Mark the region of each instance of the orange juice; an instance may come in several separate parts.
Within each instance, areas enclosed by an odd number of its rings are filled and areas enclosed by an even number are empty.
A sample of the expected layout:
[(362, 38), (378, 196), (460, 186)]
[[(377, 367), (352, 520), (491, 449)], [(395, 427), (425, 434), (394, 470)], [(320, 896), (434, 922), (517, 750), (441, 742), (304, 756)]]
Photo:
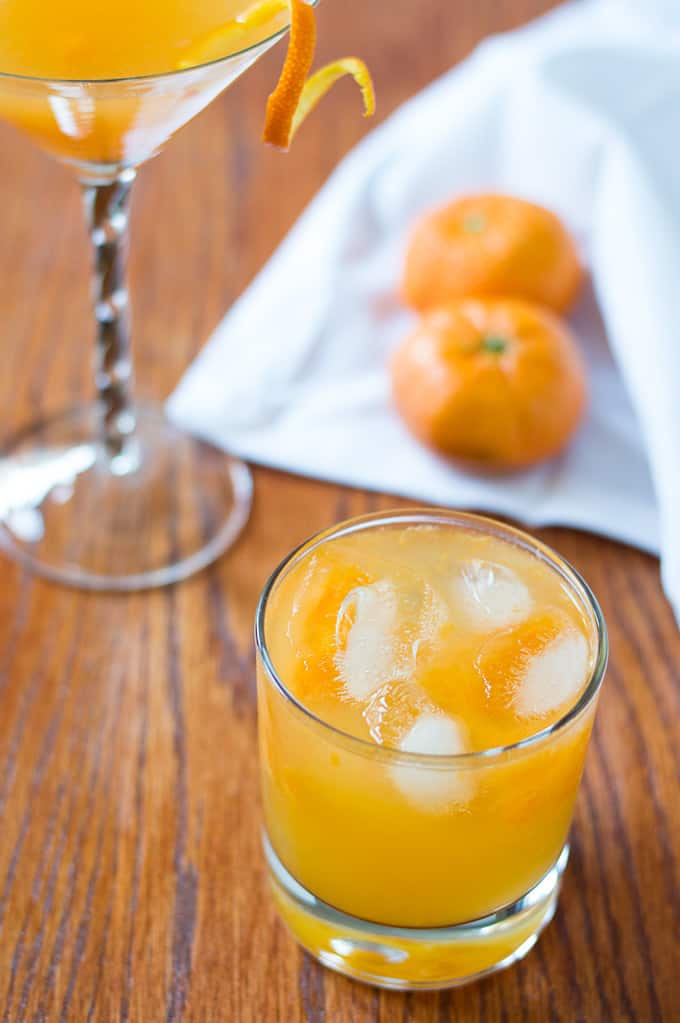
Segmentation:
[[(252, 5), (248, 0), (146, 0), (142, 4), (133, 0), (64, 0), (47, 4), (40, 0), (1, 0), (0, 5), (0, 115), (32, 135), (44, 148), (73, 163), (126, 164), (142, 162), (256, 58), (256, 52), (242, 53), (286, 24), (285, 13), (263, 19), (251, 30), (233, 29), (234, 20)], [(173, 78), (154, 78), (237, 53), (238, 57), (213, 70), (187, 71)]]
[(196, 42), (215, 32), (250, 6), (249, 0), (147, 0), (141, 3), (137, 0), (60, 0), (56, 3), (46, 3), (42, 0), (4, 0), (0, 5), (0, 72), (55, 79), (107, 79), (160, 74), (176, 69)]
[[(292, 929), (317, 956), (346, 972), (398, 986), (439, 986), (488, 969), (511, 956), (539, 930), (554, 908), (561, 861), (592, 724), (603, 655), (602, 630), (595, 605), (573, 571), (524, 536), (479, 518), (426, 514), (381, 517), (341, 529), (303, 548), (276, 577), (261, 607), (259, 698), (264, 810), (270, 853), (278, 865), (277, 900)], [(373, 945), (392, 950), (377, 973), (366, 933), (356, 946), (363, 922), (381, 930)], [(321, 906), (321, 914), (310, 914), (281, 879), (283, 874)], [(343, 915), (345, 931), (336, 939), (351, 958), (332, 951), (333, 912)], [(544, 901), (527, 899), (554, 872), (554, 887)], [(452, 939), (432, 952), (432, 931)], [(478, 934), (469, 925), (485, 920)]]

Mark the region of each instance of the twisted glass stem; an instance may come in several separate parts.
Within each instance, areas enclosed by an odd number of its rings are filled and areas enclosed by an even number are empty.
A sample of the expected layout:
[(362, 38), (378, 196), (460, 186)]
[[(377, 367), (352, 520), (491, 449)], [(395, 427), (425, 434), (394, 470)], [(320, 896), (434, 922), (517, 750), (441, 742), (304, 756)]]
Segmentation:
[(96, 321), (96, 386), (100, 411), (101, 443), (112, 470), (120, 475), (130, 471), (136, 462), (134, 438), (135, 420), (133, 401), (133, 370), (131, 357), (129, 300), (126, 273), (129, 208), (131, 190), (136, 174), (133, 169), (126, 169), (114, 181), (100, 184), (82, 183), (86, 219), (93, 248), (93, 298)]

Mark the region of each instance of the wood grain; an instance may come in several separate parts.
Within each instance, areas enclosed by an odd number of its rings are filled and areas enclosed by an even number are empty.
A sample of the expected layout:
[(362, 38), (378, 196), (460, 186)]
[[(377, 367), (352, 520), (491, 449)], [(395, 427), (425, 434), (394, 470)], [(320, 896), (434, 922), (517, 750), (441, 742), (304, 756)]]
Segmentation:
[[(255, 512), (239, 547), (204, 574), (174, 589), (122, 598), (84, 595), (36, 581), (5, 560), (0, 560), (0, 1010), (3, 1023), (28, 1021), (306, 1023), (444, 1023), (448, 1021), (648, 1021), (680, 1019), (678, 967), (680, 842), (678, 721), (680, 640), (659, 585), (657, 562), (640, 553), (586, 534), (554, 529), (540, 532), (583, 571), (600, 598), (611, 630), (612, 660), (574, 825), (573, 852), (559, 914), (533, 953), (514, 969), (473, 987), (436, 995), (382, 994), (327, 973), (301, 953), (278, 923), (267, 896), (260, 852), (251, 622), (259, 589), (274, 564), (302, 537), (348, 514), (394, 505), (395, 501), (258, 469)], [(267, 257), (343, 153), (365, 130), (351, 86), (341, 85), (305, 128), (288, 158), (261, 148), (258, 140), (264, 102), (281, 57), (272, 53), (188, 129), (142, 173), (134, 208), (133, 278), (138, 368), (141, 394), (160, 396), (167, 392), (228, 305)], [(69, 175), (4, 126), (0, 130), (0, 299), (3, 366), (0, 381), (3, 432), (89, 392), (87, 254), (76, 186)], [(390, 3), (327, 0), (320, 13), (321, 58), (354, 51), (368, 59), (377, 77), (381, 117), (461, 57), (484, 35), (514, 25), (546, 8), (546, 0), (394, 0)]]

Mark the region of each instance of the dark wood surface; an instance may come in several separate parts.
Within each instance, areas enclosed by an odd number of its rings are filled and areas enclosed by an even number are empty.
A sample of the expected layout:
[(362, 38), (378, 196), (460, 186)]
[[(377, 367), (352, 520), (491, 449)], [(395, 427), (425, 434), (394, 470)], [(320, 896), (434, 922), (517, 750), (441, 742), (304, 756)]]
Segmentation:
[[(208, 572), (176, 588), (131, 597), (93, 596), (45, 585), (0, 559), (0, 1019), (6, 1023), (33, 1021), (311, 1023), (488, 1021), (680, 1020), (678, 889), (680, 830), (678, 712), (680, 641), (653, 559), (611, 542), (567, 530), (541, 530), (586, 576), (601, 600), (611, 631), (612, 659), (573, 830), (573, 853), (557, 918), (524, 963), (479, 985), (439, 995), (382, 994), (327, 973), (302, 953), (277, 921), (266, 892), (260, 850), (251, 622), (259, 589), (273, 565), (302, 537), (346, 515), (396, 502), (258, 469), (255, 510), (242, 542)], [(342, 84), (305, 128), (287, 158), (259, 146), (263, 104), (282, 57), (272, 53), (173, 142), (140, 176), (134, 214), (133, 277), (139, 386), (144, 395), (165, 395), (225, 309), (259, 267), (343, 153), (365, 130), (351, 85)], [(0, 305), (2, 429), (8, 432), (36, 414), (89, 393), (87, 253), (76, 185), (70, 176), (6, 127), (0, 127)], [(546, 8), (545, 0), (391, 0), (327, 0), (320, 12), (321, 58), (355, 51), (368, 59), (376, 75), (381, 117), (472, 48), (481, 36), (514, 25)]]

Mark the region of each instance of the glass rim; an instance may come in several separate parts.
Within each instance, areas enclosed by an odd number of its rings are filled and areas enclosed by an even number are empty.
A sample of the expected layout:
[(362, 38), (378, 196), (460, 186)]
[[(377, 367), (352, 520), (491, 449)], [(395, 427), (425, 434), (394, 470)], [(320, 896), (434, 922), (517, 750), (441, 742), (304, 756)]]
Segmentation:
[[(599, 604), (590, 587), (578, 571), (551, 547), (520, 529), (485, 515), (454, 510), (421, 507), (409, 509), (395, 509), (353, 517), (312, 535), (297, 546), (279, 563), (266, 582), (259, 598), (255, 618), (255, 646), (268, 675), (281, 695), (309, 721), (325, 730), (336, 740), (364, 755), (406, 764), (445, 768), (478, 765), (516, 752), (521, 753), (541, 744), (563, 731), (586, 711), (598, 694), (606, 670), (608, 657), (608, 636), (605, 620)], [(502, 536), (538, 556), (560, 574), (580, 599), (592, 618), (597, 646), (590, 676), (578, 698), (555, 722), (524, 738), (509, 744), (458, 754), (441, 754), (409, 752), (378, 744), (338, 728), (306, 707), (288, 688), (275, 668), (270, 656), (265, 634), (265, 620), (269, 599), (278, 581), (296, 561), (329, 540), (379, 525), (433, 524), (438, 522)]]
[[(288, 23), (268, 36), (241, 49), (226, 53), (219, 57), (185, 67), (172, 69), (162, 72), (153, 72), (140, 75), (127, 75), (97, 78), (65, 78), (36, 75), (21, 74), (0, 70), (0, 80), (9, 79), (21, 82), (28, 82), (59, 86), (76, 86), (128, 84), (163, 80), (214, 67), (224, 62), (242, 57), (266, 45), (274, 43), (288, 31), (290, 27)], [(309, 6), (316, 7), (321, 0), (306, 0)]]

